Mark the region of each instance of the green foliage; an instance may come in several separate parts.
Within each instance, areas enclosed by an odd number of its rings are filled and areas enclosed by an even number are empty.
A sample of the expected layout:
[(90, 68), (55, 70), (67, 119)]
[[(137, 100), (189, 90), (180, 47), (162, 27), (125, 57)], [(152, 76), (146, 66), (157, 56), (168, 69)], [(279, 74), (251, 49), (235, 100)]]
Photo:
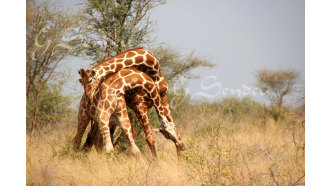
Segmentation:
[(259, 103), (252, 99), (248, 97), (243, 97), (245, 98), (240, 99), (233, 97), (231, 98), (226, 98), (224, 99), (219, 103), (222, 109), (222, 113), (225, 115), (229, 115), (236, 119), (241, 119), (246, 116), (252, 117), (255, 118), (260, 118), (263, 116), (264, 112), (263, 106)]
[(82, 27), (85, 33), (84, 37), (80, 42), (83, 53), (94, 60), (99, 61), (110, 56), (130, 48), (134, 48), (138, 46), (149, 44), (151, 41), (149, 34), (152, 30), (153, 22), (150, 21), (149, 14), (150, 10), (154, 7), (165, 3), (165, 0), (144, 1), (146, 0), (85, 0), (84, 18), (82, 24), (87, 27)]
[(157, 58), (160, 63), (163, 75), (170, 85), (175, 80), (179, 79), (181, 77), (190, 78), (194, 78), (199, 77), (190, 73), (192, 69), (195, 69), (201, 67), (213, 68), (215, 65), (203, 57), (196, 56), (193, 52), (185, 56), (184, 56), (178, 52), (178, 50), (172, 47), (162, 44), (164, 45), (160, 45), (152, 50), (154, 54)]
[(287, 107), (280, 107), (276, 105), (271, 105), (270, 114), (276, 122), (277, 121), (281, 119), (283, 119), (288, 116), (289, 110)]
[[(37, 123), (39, 123), (39, 127), (45, 126), (45, 125), (57, 123), (62, 121), (64, 117), (72, 113), (74, 111), (70, 107), (71, 102), (71, 98), (66, 96), (62, 96), (62, 91), (63, 85), (59, 83), (55, 83), (51, 84), (47, 84), (42, 88), (40, 93), (39, 110), (37, 118)], [(31, 126), (30, 125), (33, 120), (34, 112), (33, 110), (36, 103), (35, 103), (34, 99), (28, 99), (27, 114), (26, 118), (27, 126), (27, 130), (29, 131)], [(35, 94), (32, 88), (29, 96), (33, 97)]]

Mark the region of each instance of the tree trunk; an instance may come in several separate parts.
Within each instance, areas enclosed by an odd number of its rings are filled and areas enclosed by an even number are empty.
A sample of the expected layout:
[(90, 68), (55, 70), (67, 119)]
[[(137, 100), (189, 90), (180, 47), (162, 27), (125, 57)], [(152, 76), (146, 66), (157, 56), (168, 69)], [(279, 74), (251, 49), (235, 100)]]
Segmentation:
[(32, 140), (32, 136), (34, 129), (35, 128), (36, 128), (37, 119), (39, 110), (39, 102), (40, 88), (36, 89), (35, 105), (34, 110), (34, 117), (31, 127), (31, 131), (30, 136)]
[(30, 85), (32, 84), (29, 83), (26, 88), (26, 116), (27, 116), (29, 109), (28, 99), (29, 95)]
[(264, 104), (264, 113), (263, 122), (264, 128), (265, 128), (267, 121), (267, 106), (265, 102)]
[(283, 100), (283, 96), (281, 96), (279, 100), (278, 106), (281, 107), (282, 107)]
[(32, 84), (29, 83), (26, 88), (26, 106), (28, 103), (28, 98), (30, 86)]

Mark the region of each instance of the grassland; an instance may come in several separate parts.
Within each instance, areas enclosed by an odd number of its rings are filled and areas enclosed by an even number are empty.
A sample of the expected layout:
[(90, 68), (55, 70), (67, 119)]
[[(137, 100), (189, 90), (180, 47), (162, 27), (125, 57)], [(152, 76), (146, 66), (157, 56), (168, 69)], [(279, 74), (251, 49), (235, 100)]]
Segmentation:
[(229, 101), (221, 104), (201, 104), (191, 105), (183, 104), (177, 109), (173, 110), (174, 118), (183, 137), (186, 147), (183, 158), (180, 162), (177, 158), (174, 145), (160, 134), (155, 133), (158, 159), (153, 159), (146, 144), (141, 149), (145, 164), (139, 162), (127, 152), (108, 154), (98, 154), (94, 148), (89, 154), (76, 153), (72, 152), (72, 140), (75, 133), (76, 115), (69, 117), (60, 124), (54, 125), (44, 128), (30, 140), (27, 134), (27, 158), (26, 163), (27, 185), (170, 185), (304, 185), (305, 179), (305, 137), (304, 114), (289, 110), (284, 117), (276, 121), (269, 116), (266, 125), (263, 125), (262, 106), (251, 103), (240, 102), (236, 105)]

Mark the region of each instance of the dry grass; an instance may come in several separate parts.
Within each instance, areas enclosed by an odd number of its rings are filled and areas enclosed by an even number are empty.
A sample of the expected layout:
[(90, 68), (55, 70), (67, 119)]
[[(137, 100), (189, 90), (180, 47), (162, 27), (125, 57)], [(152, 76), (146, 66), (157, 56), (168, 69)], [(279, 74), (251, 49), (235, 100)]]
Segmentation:
[(233, 121), (230, 117), (221, 115), (218, 113), (206, 111), (200, 114), (204, 116), (192, 118), (188, 116), (179, 118), (177, 123), (185, 121), (180, 127), (187, 147), (182, 161), (178, 161), (173, 143), (164, 139), (160, 134), (156, 134), (157, 150), (159, 157), (156, 161), (151, 156), (147, 147), (143, 148), (144, 165), (127, 153), (99, 154), (94, 150), (88, 154), (72, 153), (72, 143), (75, 130), (75, 120), (68, 120), (62, 125), (55, 128), (42, 129), (39, 136), (35, 136), (31, 142), (27, 138), (27, 185), (43, 185), (47, 184), (60, 185), (303, 185), (305, 168), (304, 149), (304, 126), (302, 122), (303, 118), (289, 118), (285, 121), (269, 121), (266, 127), (260, 127), (261, 120), (248, 119)]

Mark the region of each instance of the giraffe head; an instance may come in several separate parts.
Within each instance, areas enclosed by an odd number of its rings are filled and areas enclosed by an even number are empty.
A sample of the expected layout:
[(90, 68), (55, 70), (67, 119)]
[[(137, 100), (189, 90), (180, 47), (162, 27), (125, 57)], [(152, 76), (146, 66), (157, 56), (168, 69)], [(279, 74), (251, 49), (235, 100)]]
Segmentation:
[(96, 83), (96, 78), (94, 78), (96, 73), (94, 70), (89, 70), (89, 69), (85, 71), (84, 69), (81, 69), (77, 72), (80, 74), (80, 78), (79, 80), (82, 85), (83, 85), (85, 91), (86, 97), (87, 95), (88, 100), (92, 105), (93, 103), (94, 93), (97, 87), (98, 83), (97, 81)]
[(155, 130), (163, 134), (164, 137), (168, 139), (173, 141), (175, 144), (178, 150), (183, 151), (185, 150), (185, 146), (180, 136), (176, 127), (175, 126), (169, 127), (162, 126)]

